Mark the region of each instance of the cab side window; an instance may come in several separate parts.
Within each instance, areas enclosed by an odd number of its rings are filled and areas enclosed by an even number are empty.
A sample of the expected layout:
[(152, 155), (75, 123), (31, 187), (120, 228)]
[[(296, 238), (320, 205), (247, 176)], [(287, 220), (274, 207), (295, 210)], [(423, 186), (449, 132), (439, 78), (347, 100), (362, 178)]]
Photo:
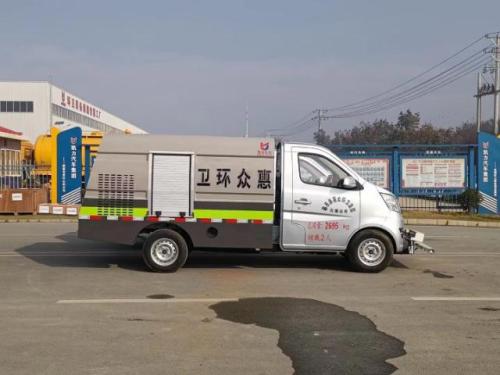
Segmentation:
[(330, 160), (322, 156), (314, 154), (308, 154), (302, 153), (298, 155), (299, 174), (302, 182), (309, 184), (332, 187), (333, 186), (337, 186), (341, 180), (348, 176), (348, 174)]

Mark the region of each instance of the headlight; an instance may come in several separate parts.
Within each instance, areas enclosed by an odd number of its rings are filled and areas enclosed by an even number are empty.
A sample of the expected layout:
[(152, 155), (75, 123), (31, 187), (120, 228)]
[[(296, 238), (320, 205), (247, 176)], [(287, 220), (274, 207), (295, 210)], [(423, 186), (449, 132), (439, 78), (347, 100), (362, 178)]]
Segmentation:
[(393, 211), (397, 212), (401, 212), (401, 211), (398, 200), (395, 195), (390, 194), (380, 193), (381, 196), (385, 202), (388, 208)]

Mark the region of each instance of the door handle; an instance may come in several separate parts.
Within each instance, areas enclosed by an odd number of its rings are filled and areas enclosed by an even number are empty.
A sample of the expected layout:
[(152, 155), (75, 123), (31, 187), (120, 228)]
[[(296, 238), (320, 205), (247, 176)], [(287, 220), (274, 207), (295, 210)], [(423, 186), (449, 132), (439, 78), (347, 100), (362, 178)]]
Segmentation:
[(311, 200), (310, 202), (309, 200), (305, 198), (303, 198), (293, 201), (297, 204), (300, 204), (307, 205), (311, 204)]

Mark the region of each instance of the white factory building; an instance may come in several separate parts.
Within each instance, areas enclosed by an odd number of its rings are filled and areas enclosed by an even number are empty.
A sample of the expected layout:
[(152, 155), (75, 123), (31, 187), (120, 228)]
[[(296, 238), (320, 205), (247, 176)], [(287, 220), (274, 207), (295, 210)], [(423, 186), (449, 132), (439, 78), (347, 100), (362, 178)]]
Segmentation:
[(24, 138), (33, 143), (39, 135), (50, 133), (50, 127), (59, 124), (80, 126), (85, 131), (101, 131), (107, 133), (115, 133), (126, 132), (134, 134), (142, 134), (147, 133), (138, 127), (69, 92), (46, 81), (29, 82), (25, 81), (0, 81), (0, 125), (22, 133)]

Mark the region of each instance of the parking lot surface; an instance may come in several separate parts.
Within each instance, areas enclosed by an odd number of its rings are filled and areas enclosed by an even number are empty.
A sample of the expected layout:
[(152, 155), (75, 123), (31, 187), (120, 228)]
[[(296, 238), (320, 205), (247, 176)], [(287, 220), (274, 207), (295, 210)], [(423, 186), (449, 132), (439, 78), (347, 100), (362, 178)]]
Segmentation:
[(156, 274), (145, 270), (139, 249), (76, 239), (76, 223), (6, 223), (0, 225), (0, 374), (383, 374), (499, 374), (500, 364), (500, 231), (496, 229), (449, 227), (414, 227), (427, 234), (426, 242), (436, 249), (437, 254), (397, 255), (391, 267), (379, 274), (353, 273), (342, 256), (271, 253), (193, 253), (184, 268), (174, 274)]

